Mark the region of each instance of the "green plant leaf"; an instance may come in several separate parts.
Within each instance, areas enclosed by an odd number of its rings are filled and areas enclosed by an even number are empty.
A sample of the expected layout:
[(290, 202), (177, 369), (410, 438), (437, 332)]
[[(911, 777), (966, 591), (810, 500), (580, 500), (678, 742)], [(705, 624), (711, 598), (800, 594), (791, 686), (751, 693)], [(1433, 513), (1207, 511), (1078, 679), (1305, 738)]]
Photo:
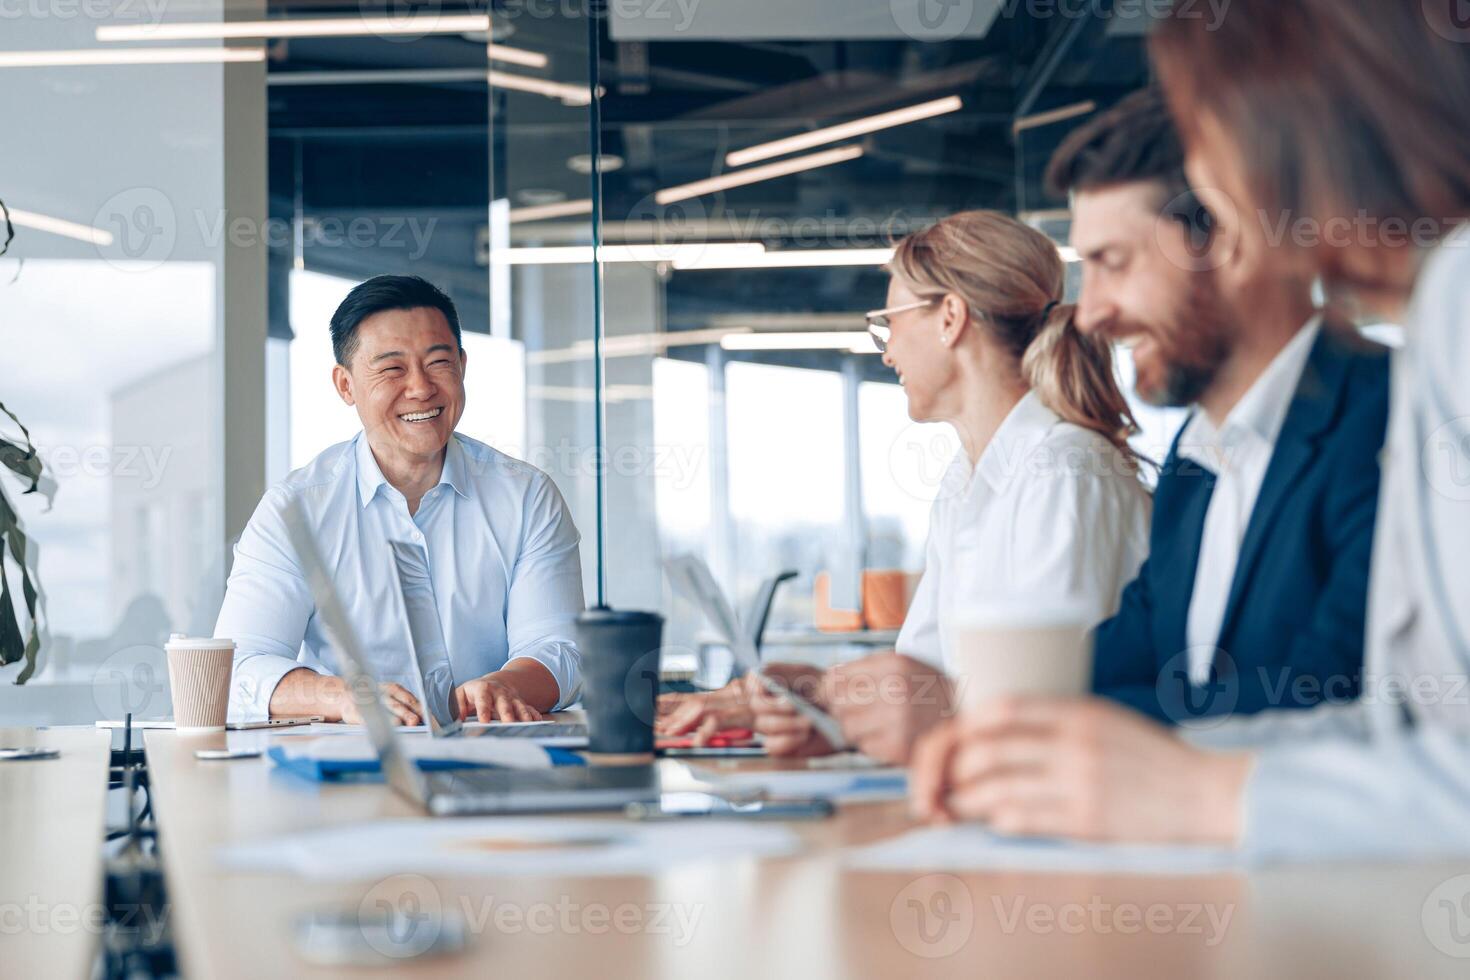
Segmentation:
[(15, 236), (14, 226), (12, 223), (9, 209), (3, 200), (0, 200), (0, 216), (3, 216), (4, 226), (4, 240), (0, 244), (0, 256), (6, 254)]
[[(22, 685), (35, 672), (40, 643), (37, 615), (37, 592), (31, 580), (26, 562), (28, 541), (19, 527), (18, 516), (0, 488), (0, 665), (7, 665), (24, 659), (25, 665), (14, 682)], [(15, 614), (8, 576), (3, 558), (6, 542), (20, 572), (22, 597), (30, 620), (29, 636), (23, 637)]]
[(23, 493), (36, 493), (42, 473), (42, 463), (31, 441), (28, 430), (10, 410), (0, 403), (0, 412), (9, 417), (21, 431), (25, 444), (24, 449), (7, 439), (0, 438), (0, 464), (11, 470), (24, 479), (29, 480), (29, 486)]

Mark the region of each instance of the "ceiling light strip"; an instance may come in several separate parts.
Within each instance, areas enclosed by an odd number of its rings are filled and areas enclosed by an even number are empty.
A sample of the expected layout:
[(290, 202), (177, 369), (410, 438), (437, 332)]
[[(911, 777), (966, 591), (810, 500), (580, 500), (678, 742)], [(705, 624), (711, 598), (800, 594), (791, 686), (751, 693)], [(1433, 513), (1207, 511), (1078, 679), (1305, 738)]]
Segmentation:
[(1093, 112), (1098, 107), (1094, 101), (1089, 100), (1016, 119), (1013, 124), (1013, 133), (1019, 133), (1081, 116)]
[(733, 151), (727, 154), (725, 161), (728, 166), (736, 167), (873, 132), (895, 127), (954, 112), (963, 108), (963, 100), (958, 96), (952, 95), (880, 114)]
[(179, 48), (49, 50), (0, 52), (0, 68), (102, 66), (263, 62), (266, 54), (262, 48)]
[(738, 171), (658, 191), (655, 195), (656, 204), (665, 205), (731, 188), (757, 183), (796, 173), (849, 161), (862, 156), (864, 152), (860, 146), (852, 145)]
[(46, 215), (14, 208), (10, 208), (8, 212), (14, 225), (73, 239), (100, 247), (107, 247), (113, 245), (114, 237), (111, 233), (101, 229)]
[(534, 205), (508, 209), (508, 219), (511, 224), (556, 218), (591, 214), (593, 204), (589, 198), (538, 205)]
[(835, 331), (831, 332), (759, 333), (734, 333), (721, 338), (720, 344), (723, 349), (733, 351), (786, 351), (819, 350), (847, 351), (854, 353), (878, 353), (869, 334), (863, 331)]

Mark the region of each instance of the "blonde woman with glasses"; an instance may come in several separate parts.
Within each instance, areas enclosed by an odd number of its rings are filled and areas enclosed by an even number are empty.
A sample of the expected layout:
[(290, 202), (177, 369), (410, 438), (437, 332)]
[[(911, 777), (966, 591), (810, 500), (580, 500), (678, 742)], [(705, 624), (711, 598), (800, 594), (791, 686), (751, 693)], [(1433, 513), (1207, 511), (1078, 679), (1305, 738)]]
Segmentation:
[[(1075, 307), (1063, 303), (1066, 269), (1055, 244), (1044, 235), (999, 212), (974, 211), (957, 214), (897, 244), (885, 309), (868, 314), (869, 328), (888, 366), (897, 371), (914, 422), (949, 422), (963, 447), (940, 482), (932, 510), (924, 573), (894, 651), (817, 673), (786, 669), (782, 675), (837, 717), (850, 744), (887, 763), (905, 762), (916, 738), (949, 712), (953, 691), (947, 676), (946, 621), (969, 606), (1015, 598), (1083, 607), (1093, 626), (1115, 612), (1123, 586), (1133, 578), (1147, 553), (1151, 498), (1139, 477), (1140, 459), (1127, 444), (1137, 427), (1116, 381), (1110, 345), (1079, 333), (1073, 322)], [(747, 693), (771, 755), (820, 755), (833, 749), (803, 718), (750, 685)], [(883, 696), (858, 696), (861, 688)]]

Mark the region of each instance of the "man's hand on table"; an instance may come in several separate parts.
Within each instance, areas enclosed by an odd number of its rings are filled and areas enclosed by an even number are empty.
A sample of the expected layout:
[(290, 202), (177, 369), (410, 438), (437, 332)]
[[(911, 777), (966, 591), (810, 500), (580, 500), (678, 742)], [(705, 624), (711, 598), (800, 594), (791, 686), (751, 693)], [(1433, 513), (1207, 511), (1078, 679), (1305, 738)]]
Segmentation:
[(1234, 845), (1239, 839), (1241, 803), (1253, 756), (1216, 753), (1193, 748), (1158, 724), (1128, 709), (1097, 699), (1010, 698), (986, 704), (973, 715), (947, 720), (920, 741), (910, 766), (910, 797), (915, 816), (936, 823), (978, 819), (1000, 833), (1030, 836), (1060, 836), (1087, 840)]
[(454, 706), (456, 717), (461, 720), (487, 722), (491, 721), (524, 722), (543, 720), (542, 712), (529, 704), (516, 687), (514, 679), (506, 676), (504, 671), (496, 671), (464, 683), (454, 688)]
[[(329, 721), (338, 721), (353, 725), (362, 725), (362, 714), (358, 710), (354, 693), (342, 678), (317, 672), (307, 667), (298, 667), (284, 675), (271, 693), (270, 714), (271, 718), (308, 718), (316, 714)], [(419, 700), (403, 685), (390, 682), (378, 685), (378, 692), (397, 725), (422, 725), (424, 720), (419, 714)]]

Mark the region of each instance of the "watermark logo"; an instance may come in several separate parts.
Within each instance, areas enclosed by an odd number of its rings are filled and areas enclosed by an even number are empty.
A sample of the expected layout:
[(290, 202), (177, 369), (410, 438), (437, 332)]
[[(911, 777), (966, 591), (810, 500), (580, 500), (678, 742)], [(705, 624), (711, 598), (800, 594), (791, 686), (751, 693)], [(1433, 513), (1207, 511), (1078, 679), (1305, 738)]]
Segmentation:
[(890, 0), (890, 8), (894, 22), (902, 33), (914, 40), (926, 42), (941, 42), (951, 40), (961, 35), (969, 28), (975, 13), (975, 0)]
[(112, 653), (97, 667), (92, 680), (92, 694), (99, 718), (120, 720), (131, 714), (138, 719), (168, 715), (171, 710), (171, 700), (166, 682), (166, 660), (162, 647), (134, 644)]
[(1431, 488), (1442, 497), (1457, 502), (1470, 502), (1470, 418), (1461, 417), (1445, 423), (1434, 430), (1424, 444), (1421, 456), (1421, 466), (1425, 477)]
[(384, 879), (373, 886), (363, 897), (358, 906), (358, 923), (364, 939), (369, 946), (384, 957), (400, 959), (417, 957), (429, 951), (437, 941), (444, 922), (442, 899), (436, 887), (424, 876), (413, 874), (401, 874)]
[(1470, 958), (1470, 874), (1453, 877), (1443, 882), (1428, 894), (1421, 909), (1421, 921), (1426, 936), (1436, 949), (1447, 956), (1461, 959)]
[(963, 949), (969, 940), (974, 928), (975, 912), (973, 896), (962, 880), (950, 874), (933, 874), (916, 879), (899, 892), (890, 906), (890, 926), (900, 945), (913, 955), (928, 959), (938, 959), (951, 956)]
[(111, 236), (111, 246), (97, 243), (99, 255), (110, 265), (128, 271), (148, 271), (163, 265), (173, 254), (178, 239), (178, 223), (175, 209), (170, 199), (159, 189), (148, 187), (135, 187), (117, 193), (105, 202), (94, 217), (93, 226)]
[(359, 15), (364, 24), (368, 25), (373, 34), (384, 40), (395, 42), (410, 42), (419, 40), (438, 30), (442, 8), (439, 0), (359, 0)]
[[(1166, 717), (1180, 727), (1201, 730), (1217, 727), (1234, 711), (1240, 696), (1240, 679), (1232, 658), (1227, 652), (1208, 645), (1191, 647), (1170, 658), (1159, 672), (1156, 682), (1156, 693), (1160, 707)], [(1209, 672), (1199, 683), (1195, 682), (1194, 664), (1204, 664)]]
[(1241, 243), (1241, 226), (1239, 210), (1228, 195), (1216, 189), (1202, 189), (1197, 191), (1188, 191), (1171, 200), (1161, 212), (1155, 223), (1155, 241), (1167, 260), (1178, 268), (1193, 272), (1209, 272), (1224, 268), (1236, 255)]
[(1425, 18), (1432, 30), (1441, 37), (1455, 43), (1470, 43), (1470, 0), (1422, 0), (1422, 7)]
[(641, 264), (651, 268), (674, 263), (685, 265), (697, 263), (706, 254), (709, 214), (699, 197), (663, 204), (652, 193), (637, 201), (627, 214), (627, 229), (649, 232), (645, 240), (630, 244), (635, 256)]
[(918, 500), (927, 501), (952, 498), (962, 494), (968, 482), (964, 473), (951, 467), (959, 448), (958, 438), (951, 427), (941, 424), (911, 422), (903, 427), (888, 448), (888, 468), (896, 484), (906, 493)]

